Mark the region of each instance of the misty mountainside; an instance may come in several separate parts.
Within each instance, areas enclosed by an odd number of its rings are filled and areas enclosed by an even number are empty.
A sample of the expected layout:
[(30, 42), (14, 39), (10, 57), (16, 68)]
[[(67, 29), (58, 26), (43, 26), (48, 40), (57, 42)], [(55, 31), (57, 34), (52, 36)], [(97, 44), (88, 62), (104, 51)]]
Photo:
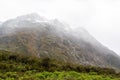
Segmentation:
[(65, 24), (56, 19), (52, 20), (49, 20), (34, 13), (35, 14), (31, 14), (20, 16), (14, 19), (11, 19), (0, 24), (0, 49), (19, 53), (24, 54), (30, 56), (35, 56), (40, 58), (47, 57), (61, 61), (67, 62), (75, 64), (91, 65), (96, 66), (105, 67), (120, 68), (120, 57), (115, 53), (107, 48), (101, 44), (85, 30), (86, 29), (81, 28), (77, 30), (74, 30), (68, 27), (70, 26)]

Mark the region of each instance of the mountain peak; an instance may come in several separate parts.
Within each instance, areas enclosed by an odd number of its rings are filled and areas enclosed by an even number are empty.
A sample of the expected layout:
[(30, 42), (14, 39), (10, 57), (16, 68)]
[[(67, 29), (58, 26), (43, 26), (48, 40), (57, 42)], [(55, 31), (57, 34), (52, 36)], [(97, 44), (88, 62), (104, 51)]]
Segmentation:
[(29, 13), (31, 14), (21, 15), (23, 16), (18, 16), (16, 19), (24, 21), (24, 20), (27, 21), (25, 20), (30, 21), (37, 21), (35, 22), (42, 21), (46, 21), (48, 20), (44, 17), (39, 15), (40, 14), (34, 13)]

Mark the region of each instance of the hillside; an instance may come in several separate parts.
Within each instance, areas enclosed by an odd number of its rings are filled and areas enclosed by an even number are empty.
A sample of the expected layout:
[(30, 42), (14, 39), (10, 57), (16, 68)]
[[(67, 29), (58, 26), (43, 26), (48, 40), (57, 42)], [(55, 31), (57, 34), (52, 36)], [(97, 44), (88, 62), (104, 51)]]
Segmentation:
[(120, 57), (115, 53), (104, 46), (91, 36), (86, 30), (82, 28), (77, 31), (75, 31), (71, 29), (69, 29), (69, 26), (68, 26), (56, 19), (54, 20), (47, 20), (47, 19), (36, 14), (30, 14), (26, 15), (20, 16), (14, 19), (12, 19), (2, 23), (0, 26), (0, 49), (3, 50), (4, 50), (17, 53), (21, 53), (28, 56), (32, 56), (40, 58), (48, 57), (48, 58), (70, 63), (74, 64), (85, 65), (89, 65), (103, 67), (117, 68), (118, 70), (120, 67)]
[(15, 53), (2, 50), (0, 50), (0, 80), (57, 80), (90, 80), (119, 80), (120, 78), (120, 73), (116, 73), (113, 69), (107, 68), (103, 68), (91, 66), (77, 65), (62, 62), (56, 61), (58, 60), (53, 60), (46, 57), (41, 59), (36, 57), (30, 57), (16, 53), (15, 55)]

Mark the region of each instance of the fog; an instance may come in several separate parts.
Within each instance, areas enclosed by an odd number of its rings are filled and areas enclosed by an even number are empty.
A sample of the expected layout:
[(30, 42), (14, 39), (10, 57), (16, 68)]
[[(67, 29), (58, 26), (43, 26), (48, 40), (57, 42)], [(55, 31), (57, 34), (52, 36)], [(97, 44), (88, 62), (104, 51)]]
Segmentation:
[(109, 48), (113, 50), (117, 53), (120, 54), (120, 30), (120, 14), (120, 1), (118, 0), (80, 0), (0, 0), (0, 21), (5, 21), (8, 19), (13, 18), (20, 15), (36, 12), (40, 15), (44, 16), (50, 19), (56, 18), (60, 20), (69, 24), (72, 28), (77, 30), (79, 27), (83, 27), (84, 28), (99, 41), (103, 44)]

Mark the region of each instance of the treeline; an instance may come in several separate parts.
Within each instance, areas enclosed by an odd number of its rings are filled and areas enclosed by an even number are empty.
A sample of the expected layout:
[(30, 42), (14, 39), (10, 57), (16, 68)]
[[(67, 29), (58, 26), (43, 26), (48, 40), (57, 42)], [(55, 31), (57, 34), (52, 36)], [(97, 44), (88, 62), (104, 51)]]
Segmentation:
[(66, 63), (58, 61), (48, 58), (40, 58), (28, 56), (23, 55), (19, 54), (12, 53), (8, 51), (4, 51), (0, 50), (0, 71), (3, 72), (20, 72), (33, 71), (38, 72), (47, 71), (51, 72), (58, 71), (72, 71), (89, 73), (90, 72), (96, 72), (98, 74), (112, 75), (116, 75), (119, 76), (120, 74), (115, 72), (115, 70), (114, 69), (106, 68), (105, 68), (90, 66), (76, 65), (68, 63)]

